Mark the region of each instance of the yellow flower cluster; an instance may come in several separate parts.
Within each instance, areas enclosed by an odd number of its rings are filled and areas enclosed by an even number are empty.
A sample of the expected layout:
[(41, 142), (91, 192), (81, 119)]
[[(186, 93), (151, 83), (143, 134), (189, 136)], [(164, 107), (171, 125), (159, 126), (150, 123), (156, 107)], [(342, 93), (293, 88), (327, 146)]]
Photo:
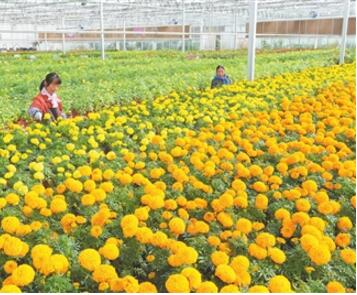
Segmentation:
[[(0, 137), (0, 258), (4, 261), (0, 292), (11, 292), (53, 290), (67, 292), (206, 292), (236, 293), (241, 292), (334, 292), (353, 291), (356, 258), (355, 245), (355, 123), (355, 73), (353, 64), (306, 70), (251, 82), (241, 81), (227, 87), (200, 90), (190, 89), (182, 93), (172, 93), (149, 100), (128, 102), (82, 116), (45, 124), (32, 124), (24, 128), (12, 123)], [(322, 274), (326, 266), (331, 273)]]

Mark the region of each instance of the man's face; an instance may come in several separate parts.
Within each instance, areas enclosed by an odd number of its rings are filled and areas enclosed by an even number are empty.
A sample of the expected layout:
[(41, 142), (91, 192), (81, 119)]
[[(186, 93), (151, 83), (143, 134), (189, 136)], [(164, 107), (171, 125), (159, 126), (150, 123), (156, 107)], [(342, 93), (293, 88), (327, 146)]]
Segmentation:
[(224, 77), (225, 73), (225, 70), (223, 68), (219, 68), (216, 73), (217, 73), (217, 76), (220, 77)]

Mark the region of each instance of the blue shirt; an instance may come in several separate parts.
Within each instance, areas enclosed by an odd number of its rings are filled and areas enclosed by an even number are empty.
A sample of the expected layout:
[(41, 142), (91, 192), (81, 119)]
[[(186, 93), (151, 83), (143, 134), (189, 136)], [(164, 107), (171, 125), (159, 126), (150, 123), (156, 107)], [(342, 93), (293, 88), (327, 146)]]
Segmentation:
[(211, 88), (221, 87), (223, 85), (228, 85), (232, 83), (230, 79), (227, 75), (222, 76), (224, 77), (215, 76), (212, 81), (211, 84)]

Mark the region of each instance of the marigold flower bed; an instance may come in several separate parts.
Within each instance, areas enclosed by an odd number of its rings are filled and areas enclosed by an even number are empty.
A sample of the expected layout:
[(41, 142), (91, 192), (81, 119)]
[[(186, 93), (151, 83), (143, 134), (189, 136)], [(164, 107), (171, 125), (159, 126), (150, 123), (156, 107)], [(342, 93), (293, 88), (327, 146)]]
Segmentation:
[(350, 65), (316, 68), (250, 82), (243, 81), (218, 89), (195, 90), (191, 89), (146, 101), (134, 101), (55, 123), (32, 124), (25, 128), (12, 123), (0, 136), (0, 270), (1, 292), (233, 292), (355, 292), (355, 166), (355, 63)]

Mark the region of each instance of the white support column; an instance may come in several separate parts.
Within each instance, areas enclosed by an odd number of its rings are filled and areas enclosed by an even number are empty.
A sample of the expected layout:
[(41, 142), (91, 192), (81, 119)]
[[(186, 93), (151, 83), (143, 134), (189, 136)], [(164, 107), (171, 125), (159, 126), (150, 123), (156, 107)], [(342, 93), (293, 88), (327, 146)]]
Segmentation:
[(35, 25), (35, 33), (36, 47), (36, 51), (39, 51), (40, 49), (39, 43), (38, 32), (38, 27), (36, 23)]
[[(210, 0), (209, 3), (209, 14), (208, 19), (209, 17), (209, 24), (208, 31), (210, 34), (213, 30), (212, 31), (213, 21), (213, 5), (212, 0)], [(212, 35), (208, 34), (210, 35), (207, 35), (207, 45), (206, 49), (213, 50), (215, 50), (216, 36)]]
[(199, 49), (202, 50), (204, 49), (204, 43), (205, 37), (203, 33), (204, 33), (204, 22), (203, 17), (200, 22), (200, 33), (199, 37), (200, 37)]
[(124, 18), (123, 27), (123, 32), (124, 30), (123, 39), (123, 50), (126, 51), (126, 22)]
[(237, 38), (237, 21), (238, 15), (237, 11), (234, 11), (234, 50), (238, 49), (237, 48), (238, 39)]
[(182, 52), (185, 52), (185, 36), (186, 38), (185, 33), (185, 2), (186, 1), (182, 0)]
[[(62, 33), (62, 49), (64, 55), (65, 53), (65, 33)], [(64, 17), (62, 17), (62, 30), (66, 29), (65, 28)]]
[(257, 4), (258, 0), (252, 0), (250, 1), (249, 2), (249, 33), (248, 54), (248, 79), (250, 80), (254, 80), (255, 60), (256, 38), (256, 31), (257, 9)]
[(105, 51), (104, 44), (105, 46), (104, 33), (104, 13), (103, 4), (103, 0), (100, 0), (100, 20), (101, 38), (101, 57), (103, 61), (105, 58)]
[(340, 48), (340, 52), (339, 63), (342, 64), (344, 63), (345, 54), (347, 37), (348, 25), (349, 16), (350, 8), (350, 0), (345, 0), (344, 13), (342, 31)]
[(314, 43), (314, 49), (317, 49), (318, 47), (318, 37), (316, 37)]

